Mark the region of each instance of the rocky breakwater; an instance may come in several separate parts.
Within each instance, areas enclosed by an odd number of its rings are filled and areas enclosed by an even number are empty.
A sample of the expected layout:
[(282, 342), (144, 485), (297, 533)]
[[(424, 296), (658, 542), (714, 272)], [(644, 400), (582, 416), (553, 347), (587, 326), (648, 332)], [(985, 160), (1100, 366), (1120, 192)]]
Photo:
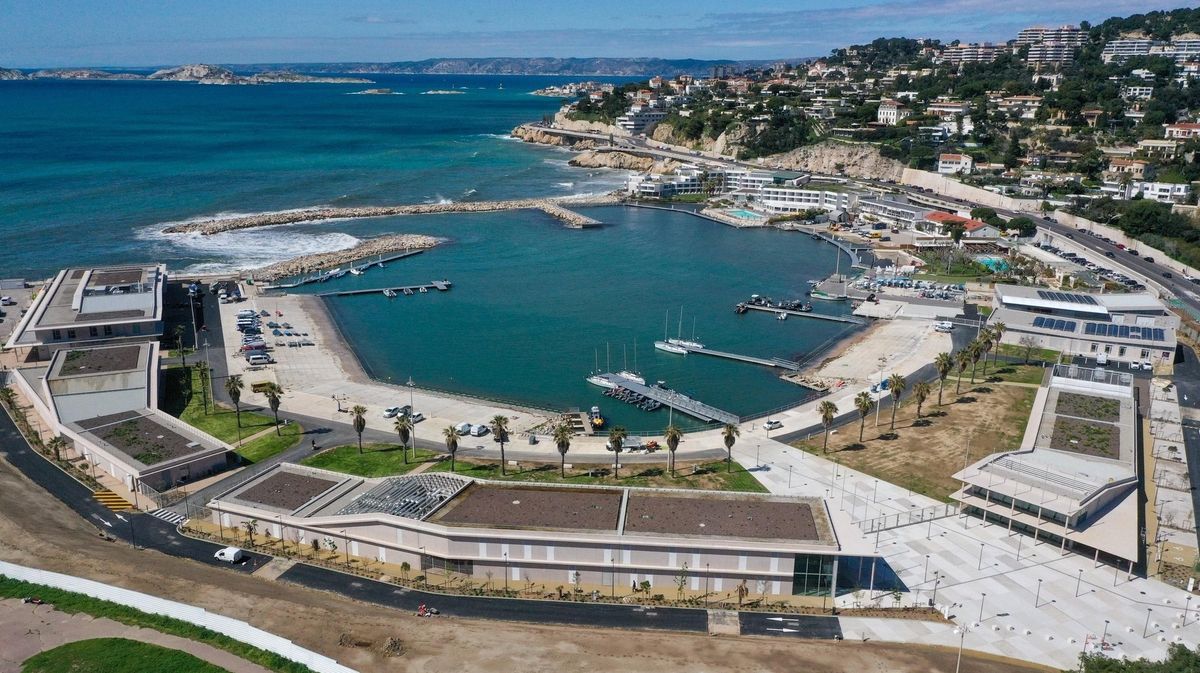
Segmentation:
[[(452, 213), (489, 212), (526, 209), (541, 210), (571, 225), (580, 226), (591, 220), (561, 207), (568, 205), (602, 205), (618, 203), (617, 196), (566, 197), (551, 199), (528, 199), (399, 205), (395, 206), (331, 207), (270, 212), (238, 217), (195, 220), (174, 224), (163, 229), (163, 234), (194, 234), (209, 235), (234, 230), (338, 219), (356, 219), (410, 215)], [(565, 217), (564, 213), (571, 213), (572, 218)]]
[(512, 136), (525, 142), (555, 146), (565, 147), (576, 150), (588, 150), (595, 148), (595, 141), (584, 138), (576, 138), (548, 132), (540, 127), (525, 125), (519, 125), (510, 132)]
[(338, 251), (306, 255), (269, 265), (254, 272), (254, 277), (259, 280), (272, 281), (288, 277), (299, 276), (333, 268), (347, 266), (360, 260), (365, 260), (404, 251), (432, 248), (438, 244), (438, 239), (426, 235), (408, 234), (399, 234), (370, 239), (362, 242), (351, 248)]

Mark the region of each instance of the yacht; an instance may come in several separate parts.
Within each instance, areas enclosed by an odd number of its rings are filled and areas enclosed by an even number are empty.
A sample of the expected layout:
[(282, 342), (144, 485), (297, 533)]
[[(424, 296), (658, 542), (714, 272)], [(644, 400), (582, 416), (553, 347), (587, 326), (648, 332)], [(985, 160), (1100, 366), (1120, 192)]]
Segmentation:
[(704, 349), (705, 345), (695, 339), (695, 317), (693, 323), (692, 339), (683, 339), (681, 335), (683, 309), (681, 306), (678, 329), (676, 338), (667, 338), (666, 340), (669, 344), (687, 349)]
[(392, 288), (386, 288), (382, 290), (383, 295), (389, 298), (394, 298), (398, 295)]
[(788, 315), (787, 313), (781, 311), (777, 313), (777, 320), (783, 321), (787, 319)]
[(669, 340), (667, 341), (655, 341), (653, 346), (657, 349), (666, 352), (676, 354), (687, 354), (688, 350), (679, 344), (673, 343)]
[(615, 389), (618, 385), (598, 373), (587, 377), (586, 380), (587, 382), (600, 387), (608, 389)]
[(645, 384), (645, 378), (635, 372), (627, 370), (623, 370), (616, 373), (616, 376), (624, 378), (644, 386)]
[(349, 273), (353, 275), (362, 275), (363, 271), (358, 268), (352, 267), (349, 269)]

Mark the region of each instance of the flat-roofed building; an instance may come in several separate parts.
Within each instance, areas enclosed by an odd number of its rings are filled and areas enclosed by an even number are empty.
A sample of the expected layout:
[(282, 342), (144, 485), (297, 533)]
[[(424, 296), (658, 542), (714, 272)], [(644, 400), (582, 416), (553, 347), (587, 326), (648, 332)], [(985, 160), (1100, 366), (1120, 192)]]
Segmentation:
[(938, 169), (937, 173), (945, 175), (962, 174), (968, 174), (972, 172), (974, 167), (974, 161), (970, 155), (950, 153), (944, 153), (939, 155)]
[(1101, 58), (1104, 63), (1121, 62), (1133, 56), (1145, 56), (1151, 54), (1151, 48), (1162, 43), (1148, 39), (1118, 39), (1107, 42), (1101, 53)]
[(918, 223), (932, 210), (928, 207), (903, 201), (881, 197), (879, 198), (860, 198), (857, 205), (858, 215), (865, 221), (870, 223), (879, 222), (905, 229), (914, 229)]
[(56, 349), (104, 343), (129, 343), (157, 339), (163, 332), (163, 290), (166, 279), (166, 266), (160, 265), (96, 268), (71, 268), (60, 271), (43, 289), (14, 330), (4, 347), (22, 350), (40, 360), (48, 359)]
[(963, 486), (951, 496), (963, 505), (965, 513), (1007, 527), (1009, 531), (1033, 536), (1036, 541), (1129, 569), (1139, 560), (1138, 441), (1140, 430), (1136, 392), (1131, 374), (1067, 365), (1055, 365), (1037, 393), (1020, 447), (985, 457), (955, 475)]
[(994, 289), (990, 321), (1005, 323), (1002, 343), (1055, 350), (1065, 354), (1096, 358), (1101, 355), (1111, 362), (1156, 364), (1173, 360), (1180, 319), (1160, 300), (1149, 293), (1123, 293), (1091, 294), (1003, 284), (997, 284)]
[(1017, 45), (1030, 45), (1044, 43), (1059, 43), (1075, 47), (1082, 46), (1087, 38), (1087, 32), (1074, 25), (1063, 25), (1057, 28), (1049, 28), (1038, 26), (1031, 27), (1021, 30), (1015, 41)]
[[(216, 523), (232, 530), (255, 518), (265, 527), (267, 535), (305, 545), (313, 540), (334, 539), (351, 555), (393, 565), (407, 564), (425, 574), (466, 576), (477, 581), (487, 577), (552, 586), (625, 587), (645, 581), (662, 593), (684, 575), (686, 593), (731, 592), (744, 583), (752, 592), (773, 596), (828, 596), (836, 590), (839, 559), (874, 560), (875, 554), (852, 553), (841, 540), (860, 539), (852, 530), (836, 534), (824, 500), (761, 494), (481, 481), (441, 472), (368, 479), (284, 463), (216, 497), (209, 505)], [(850, 577), (840, 589), (849, 592)]]

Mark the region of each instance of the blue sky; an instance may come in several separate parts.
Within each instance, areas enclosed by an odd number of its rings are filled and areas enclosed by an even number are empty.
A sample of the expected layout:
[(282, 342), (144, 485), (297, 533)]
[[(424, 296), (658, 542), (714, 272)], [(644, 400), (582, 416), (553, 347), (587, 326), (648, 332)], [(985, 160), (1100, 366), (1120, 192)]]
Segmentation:
[(834, 47), (886, 36), (928, 37), (974, 41), (1009, 39), (1025, 25), (1069, 23), (1181, 6), (1181, 0), (884, 0), (602, 0), (542, 2), (531, 0), (351, 0), (328, 2), (264, 0), (122, 1), (72, 0), (0, 0), (0, 67), (111, 66), (148, 66), (200, 62), (225, 63), (412, 60), (435, 57), (535, 56), (650, 56), (672, 58), (766, 59), (822, 55)]

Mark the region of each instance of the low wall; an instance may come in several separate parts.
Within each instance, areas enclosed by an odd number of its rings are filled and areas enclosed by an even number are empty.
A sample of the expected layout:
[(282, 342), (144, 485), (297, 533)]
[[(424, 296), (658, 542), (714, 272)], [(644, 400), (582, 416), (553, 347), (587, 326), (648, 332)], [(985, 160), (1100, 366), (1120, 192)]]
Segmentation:
[(44, 585), (115, 603), (151, 614), (163, 615), (209, 629), (239, 641), (307, 666), (318, 673), (357, 673), (354, 669), (342, 665), (330, 658), (299, 646), (289, 640), (254, 627), (246, 622), (211, 613), (201, 608), (98, 582), (63, 574), (21, 566), (0, 561), (0, 575), (23, 581)]
[(929, 189), (936, 194), (995, 208), (1020, 211), (1039, 211), (1041, 202), (1037, 200), (1012, 198), (983, 189), (964, 184), (958, 181), (936, 173), (906, 167), (901, 178), (901, 184)]

